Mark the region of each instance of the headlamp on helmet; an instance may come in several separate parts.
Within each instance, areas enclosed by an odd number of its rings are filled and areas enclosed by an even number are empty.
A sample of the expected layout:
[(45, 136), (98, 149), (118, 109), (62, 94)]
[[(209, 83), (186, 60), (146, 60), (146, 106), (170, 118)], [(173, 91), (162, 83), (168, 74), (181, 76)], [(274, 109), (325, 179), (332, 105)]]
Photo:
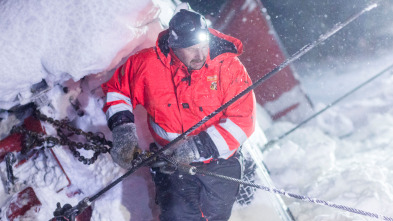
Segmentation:
[(205, 31), (200, 31), (197, 33), (197, 37), (200, 43), (207, 42), (209, 40), (208, 33)]

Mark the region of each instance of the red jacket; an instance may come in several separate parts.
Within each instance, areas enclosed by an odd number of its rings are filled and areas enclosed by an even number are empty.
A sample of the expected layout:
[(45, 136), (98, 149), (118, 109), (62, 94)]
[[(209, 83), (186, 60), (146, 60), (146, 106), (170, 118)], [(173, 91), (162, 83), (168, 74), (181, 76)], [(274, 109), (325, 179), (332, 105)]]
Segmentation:
[[(246, 70), (237, 57), (242, 53), (243, 47), (239, 40), (221, 33), (213, 29), (209, 29), (210, 33), (210, 48), (209, 55), (204, 66), (199, 70), (195, 70), (189, 73), (186, 66), (178, 59), (167, 45), (168, 31), (160, 33), (155, 47), (145, 49), (133, 55), (119, 68), (115, 72), (112, 78), (102, 86), (107, 98), (106, 103), (103, 109), (106, 113), (108, 124), (111, 129), (116, 125), (133, 120), (132, 110), (139, 104), (147, 110), (149, 128), (157, 144), (163, 146), (187, 130), (216, 109), (252, 84)], [(253, 133), (255, 124), (255, 99), (254, 94), (250, 92), (190, 134), (191, 135), (203, 134), (204, 143), (214, 149), (216, 153), (211, 156), (214, 158), (227, 158), (234, 154), (238, 147)], [(208, 160), (202, 157), (201, 161)]]

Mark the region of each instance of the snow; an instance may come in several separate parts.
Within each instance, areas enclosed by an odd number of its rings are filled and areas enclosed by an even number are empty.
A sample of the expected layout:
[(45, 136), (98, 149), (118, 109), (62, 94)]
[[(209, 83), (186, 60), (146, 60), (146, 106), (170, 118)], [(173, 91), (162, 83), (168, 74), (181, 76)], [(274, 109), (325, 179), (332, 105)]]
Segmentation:
[[(22, 101), (30, 100), (32, 94), (30, 87), (44, 79), (49, 83), (49, 91), (45, 94), (51, 105), (42, 107), (40, 111), (56, 119), (68, 118), (73, 126), (92, 132), (103, 132), (110, 141), (112, 135), (106, 125), (105, 116), (101, 109), (104, 101), (100, 85), (110, 77), (117, 66), (128, 56), (145, 47), (153, 46), (157, 35), (168, 23), (174, 9), (172, 1), (159, 0), (119, 1), (98, 0), (93, 2), (77, 0), (65, 1), (38, 0), (25, 2), (6, 0), (0, 3), (0, 27), (2, 31), (0, 43), (3, 52), (0, 56), (0, 95), (0, 109), (7, 109)], [(391, 70), (387, 73), (278, 142), (264, 152), (263, 159), (269, 170), (275, 188), (387, 216), (393, 217), (393, 164), (390, 147), (393, 142), (393, 78)], [(38, 212), (31, 210), (19, 220), (47, 220), (51, 218), (57, 202), (68, 203), (74, 206), (83, 198), (92, 196), (126, 172), (112, 162), (109, 154), (102, 154), (93, 165), (86, 166), (75, 159), (67, 147), (54, 147), (52, 153), (49, 149), (41, 150), (24, 164), (13, 169), (18, 180), (13, 189), (15, 193), (31, 185), (42, 204)], [(305, 63), (297, 63), (298, 70), (306, 70), (311, 73), (302, 75), (302, 85), (315, 104), (316, 111), (320, 110), (343, 94), (386, 68), (391, 63), (393, 56), (387, 53), (369, 60), (359, 58), (336, 68), (320, 63), (316, 66)], [(154, 188), (148, 168), (142, 168), (93, 202), (92, 220), (157, 220), (159, 210), (154, 201)], [(301, 201), (283, 196), (284, 201), (298, 221), (341, 221), (374, 219), (321, 205)], [(254, 202), (248, 206), (235, 205), (230, 221), (253, 220), (280, 220), (271, 205), (270, 197), (275, 195), (258, 189)], [(266, 110), (258, 109), (258, 121), (269, 140), (281, 135), (296, 125), (288, 121), (272, 123), (266, 116)], [(7, 220), (6, 212), (15, 195), (5, 193), (5, 161), (0, 163), (0, 220)], [(139, 107), (135, 110), (141, 146), (146, 149), (151, 141), (145, 122), (146, 111)], [(11, 126), (21, 122), (16, 115), (1, 111), (0, 139), (8, 135)], [(250, 142), (251, 146), (263, 146), (264, 136), (259, 127)], [(56, 134), (55, 130), (49, 123), (43, 123), (47, 134)], [(83, 151), (82, 155), (91, 156), (91, 152)], [(54, 156), (61, 162), (62, 169)], [(247, 7), (253, 6), (249, 0)]]
[[(143, 42), (151, 43), (151, 37), (155, 38), (154, 32), (147, 32), (159, 25), (158, 17), (161, 9), (152, 1), (95, 1), (92, 5), (91, 1), (62, 1), (36, 0), (22, 4), (17, 1), (2, 1), (0, 27), (2, 31), (0, 38), (0, 43), (3, 53), (0, 54), (0, 71), (1, 75), (0, 89), (2, 108), (10, 107), (18, 94), (25, 98), (30, 95), (29, 89), (31, 85), (45, 79), (49, 80), (52, 85), (70, 78), (76, 81), (87, 75), (113, 69), (120, 61), (124, 57), (128, 55), (139, 47), (147, 47)], [(8, 82), (19, 82), (14, 84)]]
[[(393, 216), (391, 208), (393, 202), (392, 173), (392, 166), (389, 147), (393, 141), (390, 135), (393, 131), (392, 118), (392, 95), (393, 91), (390, 86), (392, 82), (392, 70), (388, 70), (385, 74), (315, 119), (288, 136), (266, 152), (264, 158), (276, 185), (288, 191), (299, 194), (329, 201), (339, 204), (391, 217)], [(322, 81), (326, 86), (315, 85), (312, 89), (319, 93), (325, 88), (333, 88), (338, 90), (328, 90), (333, 93), (321, 97), (332, 102), (332, 94), (338, 98), (343, 91), (347, 92), (364, 81), (388, 67), (389, 62), (381, 62), (386, 59), (391, 61), (392, 55), (378, 60), (369, 60), (368, 68), (360, 71), (350, 66), (339, 75), (335, 73), (325, 75)], [(342, 212), (315, 204), (304, 203), (287, 198), (291, 210), (295, 215), (297, 220), (373, 220), (361, 216)], [(267, 138), (277, 137), (295, 126), (287, 122), (283, 122), (274, 125), (266, 131)], [(336, 87), (339, 82), (347, 84), (343, 87)], [(321, 103), (317, 105), (317, 110), (325, 107)], [(351, 79), (351, 81), (340, 81), (340, 79)], [(313, 79), (308, 79), (310, 84)], [(363, 65), (357, 63), (358, 67)]]

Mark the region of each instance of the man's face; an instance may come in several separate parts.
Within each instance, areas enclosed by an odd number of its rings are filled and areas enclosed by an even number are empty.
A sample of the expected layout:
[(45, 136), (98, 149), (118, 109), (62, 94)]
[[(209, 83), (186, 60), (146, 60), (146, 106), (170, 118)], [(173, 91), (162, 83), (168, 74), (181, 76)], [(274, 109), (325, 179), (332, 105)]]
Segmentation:
[(173, 50), (175, 54), (180, 60), (183, 64), (187, 66), (189, 70), (197, 70), (201, 69), (206, 61), (207, 56), (209, 51), (209, 46), (208, 42), (204, 42), (185, 48), (181, 48), (173, 49)]

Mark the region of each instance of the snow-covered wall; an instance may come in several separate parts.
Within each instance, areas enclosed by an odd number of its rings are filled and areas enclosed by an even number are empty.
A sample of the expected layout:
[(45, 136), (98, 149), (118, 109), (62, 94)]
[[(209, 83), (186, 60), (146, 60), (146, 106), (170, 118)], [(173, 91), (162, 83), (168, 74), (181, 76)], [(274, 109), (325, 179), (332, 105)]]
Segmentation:
[[(107, 0), (88, 1), (84, 0), (71, 0), (67, 1), (55, 0), (35, 0), (22, 2), (11, 0), (2, 0), (0, 4), (0, 46), (1, 50), (0, 57), (0, 109), (7, 109), (18, 103), (17, 97), (19, 93), (19, 99), (28, 99), (31, 95), (30, 89), (31, 85), (46, 79), (50, 85), (72, 78), (75, 82), (87, 75), (113, 69), (123, 58), (138, 49), (154, 44), (158, 32), (162, 30), (161, 22), (166, 23), (171, 15), (170, 4), (162, 4), (166, 1), (138, 0), (139, 1), (128, 0), (123, 1)], [(161, 13), (160, 5), (165, 7), (166, 13)]]

